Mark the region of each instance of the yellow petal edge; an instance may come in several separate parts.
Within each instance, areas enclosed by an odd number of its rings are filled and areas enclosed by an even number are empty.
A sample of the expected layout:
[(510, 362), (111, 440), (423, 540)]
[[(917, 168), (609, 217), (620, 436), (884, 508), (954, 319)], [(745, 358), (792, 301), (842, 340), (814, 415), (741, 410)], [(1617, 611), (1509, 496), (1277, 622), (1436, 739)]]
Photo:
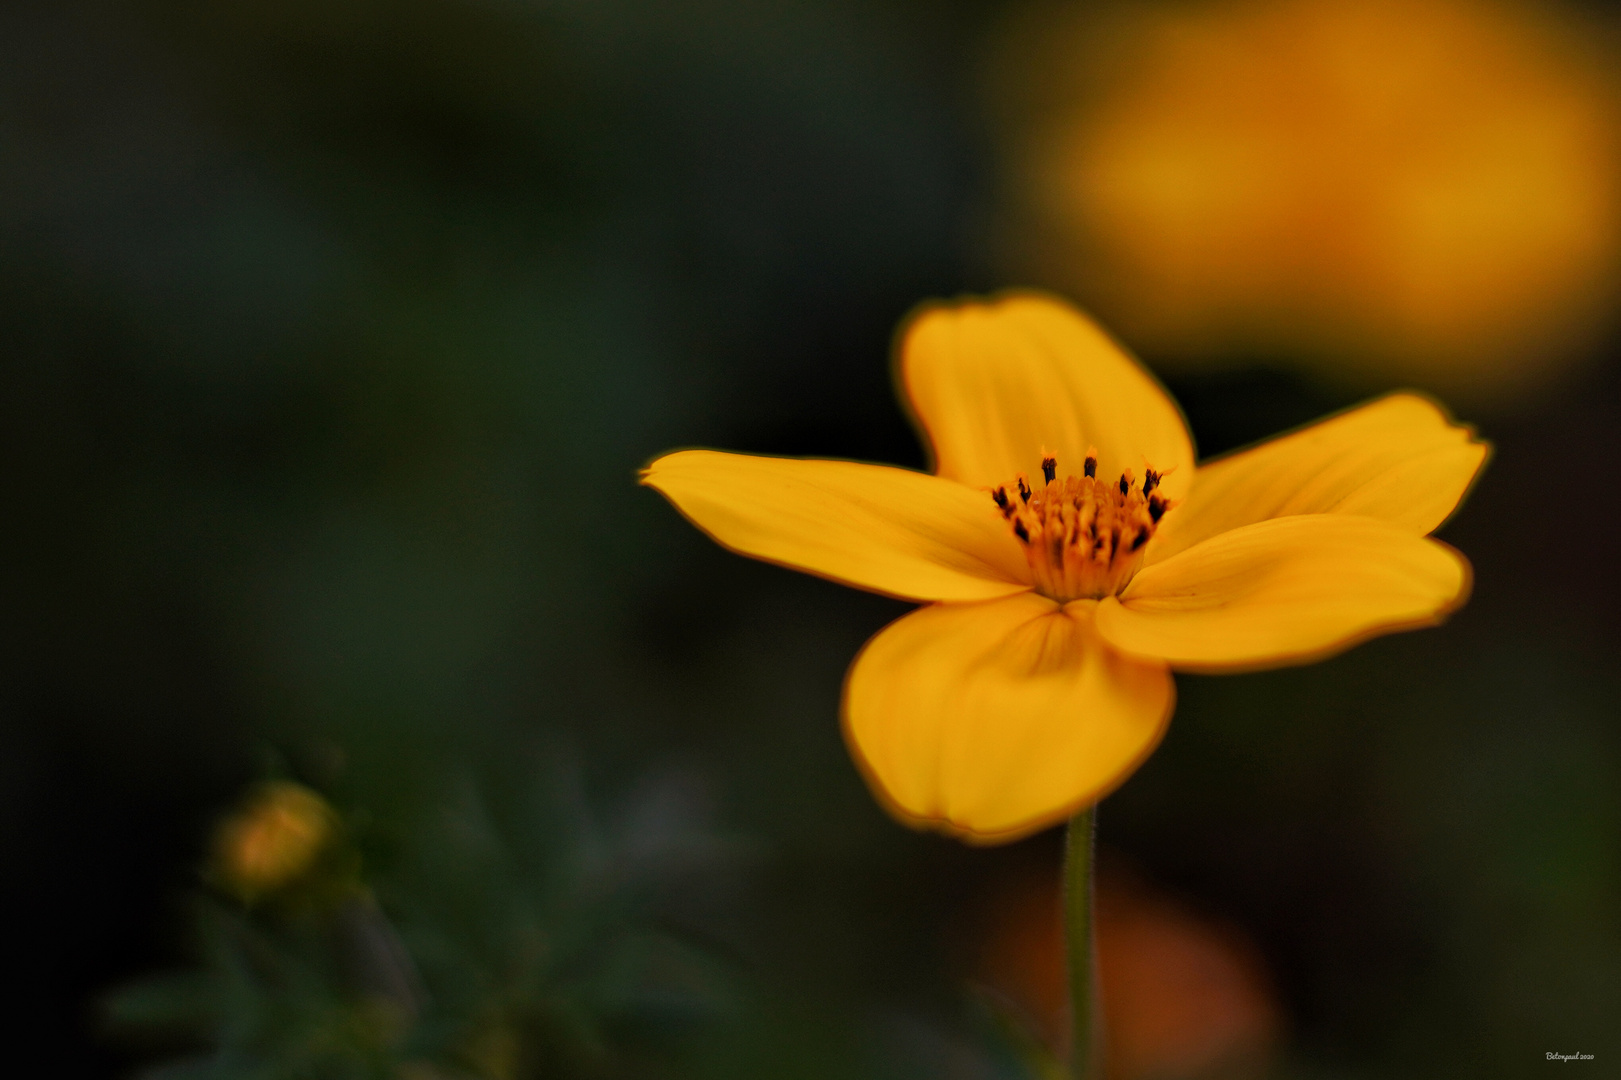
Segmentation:
[(732, 551), (863, 588), (913, 600), (980, 600), (1028, 590), (1028, 562), (987, 494), (950, 481), (898, 468), (843, 461), (764, 457), (689, 449), (660, 457), (643, 470), (641, 482), (658, 490), (695, 525)]
[(1193, 480), (1194, 447), (1178, 406), (1147, 371), (1088, 317), (1060, 300), (1039, 293), (1012, 292), (981, 302), (926, 306), (913, 315), (901, 331), (898, 361), (900, 381), (934, 454), (937, 474), (976, 487), (1008, 483), (1017, 472), (1036, 473), (1044, 450), (1057, 457), (1060, 474), (1079, 475), (1088, 447), (1098, 448), (1100, 474), (1111, 478), (1130, 468), (1140, 479), (1146, 465), (1166, 474), (1162, 487), (1169, 498), (1181, 498)]
[(869, 641), (851, 668), (845, 687), (843, 718), (847, 743), (877, 797), (894, 816), (913, 827), (937, 830), (975, 844), (1005, 843), (1064, 820), (1116, 788), (1147, 758), (1163, 736), (1174, 704), (1174, 682), (1163, 664), (1133, 660), (1106, 649), (1092, 628), (1093, 601), (1078, 601), (1063, 608), (1040, 595), (1026, 594), (975, 604), (939, 604), (920, 609), (891, 624)]
[(1470, 427), (1453, 423), (1437, 404), (1413, 393), (1396, 393), (1198, 467), (1189, 496), (1169, 514), (1144, 559), (1151, 566), (1222, 532), (1275, 517), (1328, 513), (1355, 514), (1381, 519), (1419, 536), (1433, 532), (1457, 508), (1481, 470), (1490, 449)]
[(1466, 600), (1471, 580), (1469, 562), (1446, 545), (1377, 519), (1339, 514), (1283, 517), (1228, 531), (1138, 573), (1120, 597), (1101, 601), (1096, 616), (1098, 631), (1110, 645), (1131, 655), (1162, 660), (1181, 670), (1248, 670), (1310, 662), (1340, 651), (1378, 634), (1436, 624)]

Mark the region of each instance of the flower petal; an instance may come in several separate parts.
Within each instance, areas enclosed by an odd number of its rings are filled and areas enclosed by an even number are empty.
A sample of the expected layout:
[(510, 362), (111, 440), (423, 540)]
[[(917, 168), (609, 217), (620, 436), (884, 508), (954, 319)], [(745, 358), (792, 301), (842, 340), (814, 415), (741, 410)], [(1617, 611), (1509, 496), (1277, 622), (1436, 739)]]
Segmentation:
[(1111, 646), (1138, 657), (1161, 659), (1181, 669), (1216, 670), (1278, 666), (1315, 660), (1381, 633), (1433, 625), (1463, 602), (1470, 585), (1470, 565), (1457, 551), (1401, 527), (1370, 518), (1337, 514), (1282, 517), (1223, 533), (1138, 573), (1120, 597), (1102, 600), (1095, 615), (1098, 631)]
[(1040, 595), (1026, 594), (977, 604), (940, 604), (923, 608), (891, 624), (869, 641), (851, 668), (844, 696), (844, 729), (849, 746), (879, 798), (901, 820), (983, 843), (1007, 842), (1062, 820), (1116, 788), (1147, 756), (1163, 735), (1174, 701), (1174, 684), (1165, 665), (1132, 660), (1105, 649), (1092, 628), (1092, 600), (1061, 607)]
[(1287, 515), (1334, 513), (1366, 515), (1390, 522), (1414, 534), (1425, 535), (1437, 528), (1456, 508), (1480, 470), (1489, 449), (1468, 427), (1452, 423), (1437, 405), (1415, 394), (1397, 393), (1199, 467), (1188, 498), (1169, 513), (1144, 559), (1150, 565), (1229, 529)]
[(1170, 497), (1179, 498), (1193, 481), (1193, 444), (1177, 406), (1150, 374), (1084, 315), (1058, 300), (1040, 295), (1015, 293), (984, 302), (928, 307), (913, 317), (903, 333), (899, 367), (909, 400), (933, 448), (937, 474), (977, 487), (1006, 483), (1017, 473), (1036, 474), (1044, 449), (1058, 458), (1059, 475), (1079, 474), (1088, 446), (1098, 448), (1100, 476), (1112, 477), (1129, 468), (1140, 477), (1146, 465), (1167, 474), (1162, 486)]
[(692, 450), (661, 456), (642, 472), (642, 482), (660, 491), (692, 522), (730, 550), (908, 600), (979, 600), (1028, 590), (1029, 564), (988, 494), (950, 481), (904, 469), (842, 461), (777, 458)]

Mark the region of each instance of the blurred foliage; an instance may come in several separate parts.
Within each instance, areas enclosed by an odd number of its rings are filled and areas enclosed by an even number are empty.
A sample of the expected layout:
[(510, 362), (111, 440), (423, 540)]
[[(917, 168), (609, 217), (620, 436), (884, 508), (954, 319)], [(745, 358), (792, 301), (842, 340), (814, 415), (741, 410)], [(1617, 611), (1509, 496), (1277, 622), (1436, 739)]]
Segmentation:
[[(325, 843), (331, 851), (270, 883), (259, 877), (251, 900), (202, 895), (192, 904), (201, 965), (192, 971), (148, 980), (115, 994), (106, 1005), (110, 1024), (126, 1033), (199, 1037), (207, 1053), (145, 1074), (157, 1078), (450, 1078), (607, 1077), (647, 1074), (647, 1049), (712, 1017), (728, 999), (713, 901), (736, 875), (736, 850), (705, 830), (697, 790), (684, 777), (670, 776), (637, 790), (610, 816), (592, 811), (569, 773), (556, 769), (529, 788), (521, 805), (497, 812), (470, 784), (450, 806), (394, 836), (379, 872), (356, 875), (361, 859), (354, 830), (345, 829)], [(331, 814), (312, 792), (282, 782), (241, 812), (248, 824), (282, 813), (296, 789), (304, 812)], [(239, 853), (225, 849), (216, 857), (216, 876), (230, 888)], [(240, 820), (228, 824), (227, 835), (243, 833)]]
[[(919, 448), (891, 394), (886, 345), (901, 314), (923, 297), (999, 287), (987, 254), (994, 163), (976, 96), (980, 58), (1006, 3), (845, 0), (444, 0), (206, 5), (185, 0), (20, 0), (0, 9), (0, 544), (0, 813), (17, 1030), (33, 1033), (45, 1076), (120, 1076), (136, 1057), (93, 1034), (92, 1002), (109, 987), (177, 964), (189, 939), (208, 978), (260, 942), (310, 994), (346, 1034), (387, 1054), (469, 1047), (480, 1019), (538, 1000), (591, 1020), (618, 1054), (627, 1014), (687, 1028), (637, 995), (660, 987), (634, 887), (597, 915), (568, 907), (598, 887), (577, 861), (580, 821), (603, 821), (603, 851), (626, 851), (618, 810), (557, 817), (567, 784), (534, 768), (558, 739), (578, 748), (578, 785), (605, 794), (672, 762), (713, 781), (716, 820), (766, 853), (727, 919), (723, 1008), (667, 1065), (691, 1077), (1005, 1077), (1007, 1056), (965, 1013), (958, 987), (977, 950), (979, 918), (1008, 874), (1055, 867), (1053, 839), (976, 852), (900, 830), (874, 805), (842, 748), (836, 719), (842, 672), (863, 641), (906, 606), (728, 556), (633, 483), (637, 465), (679, 444), (920, 464)], [(1378, 641), (1316, 668), (1221, 680), (1186, 678), (1167, 742), (1100, 813), (1103, 843), (1159, 887), (1250, 935), (1273, 973), (1288, 1029), (1284, 1077), (1517, 1076), (1552, 1048), (1621, 1055), (1609, 1020), (1621, 1012), (1621, 724), (1614, 670), (1621, 598), (1617, 348), (1607, 339), (1564, 389), (1481, 418), (1498, 456), (1446, 537), (1475, 562), (1475, 599), (1444, 629)], [(263, 774), (254, 747), (287, 746), (291, 773), (332, 800), (363, 859), (354, 904), (299, 919), (218, 896), (192, 911), (196, 863), (222, 810)], [(1172, 382), (1207, 455), (1349, 405), (1345, 392), (1258, 363)], [(332, 937), (400, 942), (426, 993), (403, 1031), (376, 1027)], [(582, 974), (522, 960), (533, 927), (568, 935)], [(240, 1016), (283, 1004), (260, 968), (244, 967)], [(216, 1048), (239, 1035), (193, 1013)]]

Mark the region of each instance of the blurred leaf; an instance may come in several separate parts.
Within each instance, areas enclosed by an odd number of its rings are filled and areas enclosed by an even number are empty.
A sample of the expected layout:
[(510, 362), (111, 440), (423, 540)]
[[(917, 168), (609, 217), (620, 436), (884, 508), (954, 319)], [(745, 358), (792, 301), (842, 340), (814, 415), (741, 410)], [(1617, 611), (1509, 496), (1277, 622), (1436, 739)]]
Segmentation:
[[(465, 781), (455, 802), (429, 810), (421, 820), (372, 822), (372, 832), (394, 832), (389, 868), (353, 879), (355, 860), (326, 860), (347, 892), (304, 886), (275, 905), (199, 897), (193, 921), (200, 951), (198, 970), (139, 983), (108, 998), (105, 1016), (116, 1029), (155, 1037), (186, 1033), (209, 1053), (165, 1066), (157, 1073), (229, 1079), (461, 1076), (496, 1079), (639, 1076), (640, 1060), (714, 1016), (730, 993), (725, 966), (700, 938), (719, 924), (702, 899), (680, 911), (679, 899), (695, 880), (713, 884), (731, 873), (737, 849), (709, 832), (692, 781), (677, 777), (651, 782), (603, 815), (590, 804), (572, 770), (559, 766), (499, 810), (475, 781)], [(349, 822), (339, 836), (363, 833)]]

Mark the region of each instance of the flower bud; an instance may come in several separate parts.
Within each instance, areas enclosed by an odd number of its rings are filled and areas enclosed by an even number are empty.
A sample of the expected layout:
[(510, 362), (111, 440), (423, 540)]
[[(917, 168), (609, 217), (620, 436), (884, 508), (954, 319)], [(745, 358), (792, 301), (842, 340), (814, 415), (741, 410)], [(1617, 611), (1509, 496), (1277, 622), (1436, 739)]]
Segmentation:
[(307, 873), (335, 833), (336, 814), (322, 797), (300, 784), (278, 780), (260, 786), (240, 811), (222, 822), (216, 834), (214, 868), (218, 879), (232, 892), (248, 902), (292, 884)]

